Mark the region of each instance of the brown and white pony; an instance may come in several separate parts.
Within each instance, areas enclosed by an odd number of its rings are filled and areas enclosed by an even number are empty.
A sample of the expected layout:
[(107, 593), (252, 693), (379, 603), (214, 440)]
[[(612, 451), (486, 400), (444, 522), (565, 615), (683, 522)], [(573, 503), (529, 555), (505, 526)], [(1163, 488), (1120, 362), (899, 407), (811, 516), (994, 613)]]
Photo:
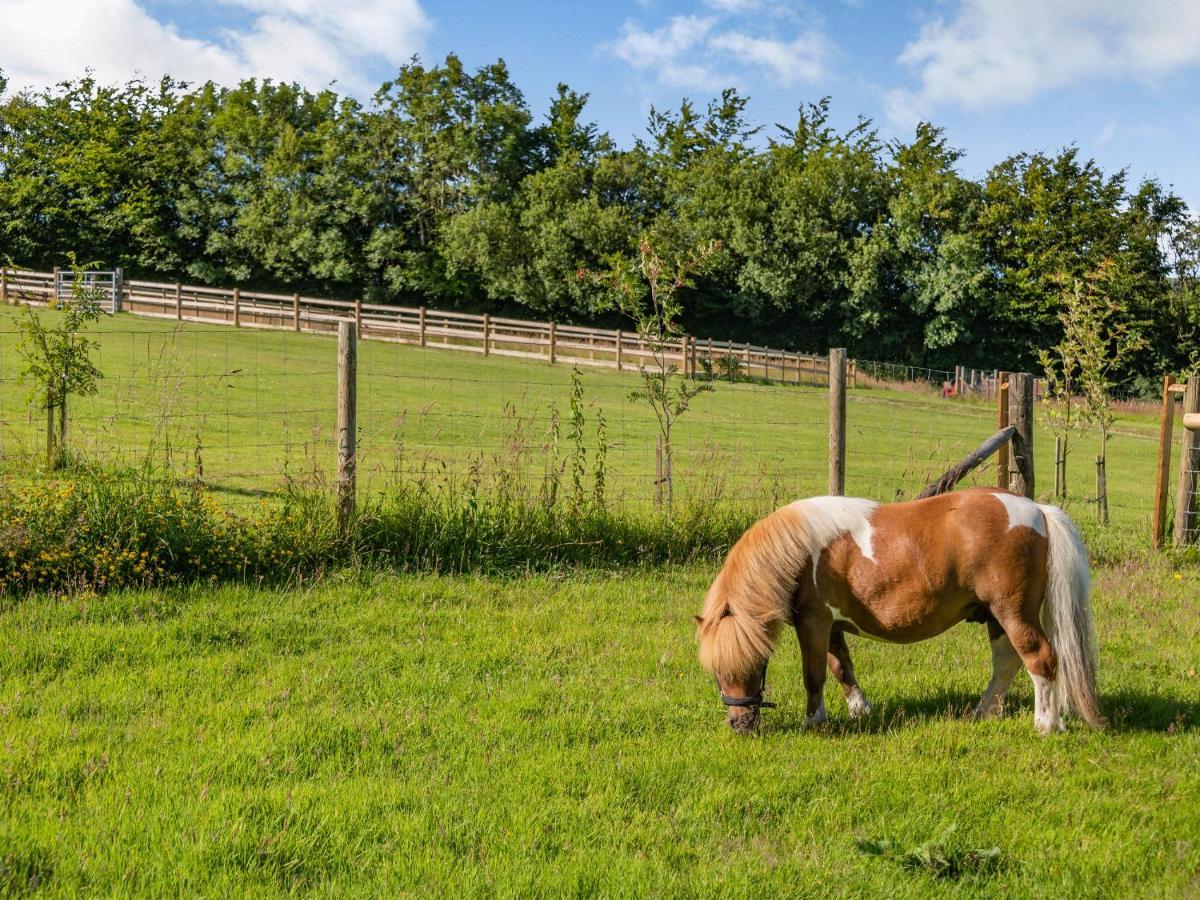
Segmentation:
[(1088, 554), (1075, 527), (1063, 511), (1001, 490), (976, 488), (910, 502), (887, 504), (845, 497), (815, 497), (786, 505), (750, 527), (731, 550), (697, 617), (700, 662), (715, 675), (731, 726), (738, 732), (754, 731), (758, 724), (767, 663), (781, 628), (790, 622), (799, 638), (807, 698), (806, 725), (826, 720), (823, 693), (827, 664), (843, 688), (852, 718), (870, 713), (870, 706), (857, 683), (845, 635), (861, 635), (890, 642), (908, 643), (930, 638), (963, 620), (986, 623), (991, 644), (993, 675), (974, 713), (982, 717), (999, 714), (1004, 696), (1022, 662), (1031, 675), (1035, 693), (1035, 726), (1041, 734), (1064, 730), (1061, 715), (1073, 711), (1094, 727), (1102, 727), (1095, 684), (1096, 658)]

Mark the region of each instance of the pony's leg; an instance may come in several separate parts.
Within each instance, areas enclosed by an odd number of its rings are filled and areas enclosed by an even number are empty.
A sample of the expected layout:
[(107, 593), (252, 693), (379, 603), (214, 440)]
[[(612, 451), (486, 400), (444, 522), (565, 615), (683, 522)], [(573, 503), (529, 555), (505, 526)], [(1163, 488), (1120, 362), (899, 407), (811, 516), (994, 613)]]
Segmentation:
[(1018, 612), (1013, 613), (992, 609), (1032, 679), (1035, 697), (1035, 727), (1042, 735), (1065, 730), (1060, 714), (1060, 706), (1055, 683), (1057, 667), (1057, 658), (1051, 645), (1039, 623)]
[(1003, 700), (1021, 664), (1021, 658), (1012, 644), (1007, 635), (994, 619), (987, 622), (988, 635), (990, 640), (993, 670), (991, 679), (974, 712), (977, 718), (989, 718), (1000, 714), (1003, 704)]
[(842, 687), (847, 701), (851, 718), (857, 718), (870, 714), (871, 708), (864, 693), (856, 681), (854, 669), (844, 632), (835, 629), (831, 636), (828, 657), (829, 668)]
[(807, 703), (805, 725), (813, 725), (826, 721), (827, 717), (823, 694), (827, 671), (827, 657), (829, 652), (832, 623), (831, 618), (809, 615), (798, 620), (795, 626), (802, 654), (803, 678), (807, 695)]

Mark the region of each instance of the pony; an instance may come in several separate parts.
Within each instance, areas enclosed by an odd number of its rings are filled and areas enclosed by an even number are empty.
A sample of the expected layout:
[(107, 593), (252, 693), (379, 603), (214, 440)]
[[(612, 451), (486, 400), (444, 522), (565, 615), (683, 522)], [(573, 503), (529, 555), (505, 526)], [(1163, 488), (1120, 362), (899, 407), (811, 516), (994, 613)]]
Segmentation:
[(913, 501), (882, 504), (865, 499), (830, 496), (799, 500), (781, 508), (751, 526), (731, 548), (696, 617), (700, 664), (714, 675), (733, 730), (751, 734), (758, 729), (761, 708), (773, 705), (763, 699), (767, 664), (783, 626), (791, 624), (799, 641), (807, 700), (806, 726), (827, 720), (823, 695), (827, 665), (843, 689), (851, 718), (869, 714), (871, 707), (857, 681), (845, 636), (860, 635), (888, 642), (909, 643), (931, 638), (962, 621), (985, 623), (991, 647), (992, 677), (973, 713), (982, 719), (1000, 714), (1006, 693), (1022, 663), (1034, 682), (1034, 726), (1042, 734), (1066, 730), (1061, 717), (1072, 711), (1093, 727), (1104, 728), (1096, 691), (1096, 648), (1090, 598), (1089, 558), (1076, 527), (1062, 510), (998, 489), (974, 488)]

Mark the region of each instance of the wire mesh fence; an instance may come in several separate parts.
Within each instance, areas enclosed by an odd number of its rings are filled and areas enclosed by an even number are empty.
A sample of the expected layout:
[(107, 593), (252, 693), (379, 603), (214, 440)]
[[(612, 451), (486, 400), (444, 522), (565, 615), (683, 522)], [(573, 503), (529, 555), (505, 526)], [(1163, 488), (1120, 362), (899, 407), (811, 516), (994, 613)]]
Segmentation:
[[(660, 426), (648, 404), (634, 395), (641, 383), (637, 372), (552, 366), (529, 360), (449, 353), (366, 339), (358, 344), (357, 406), (358, 495), (383, 494), (400, 483), (436, 485), (485, 481), (496, 488), (599, 493), (610, 506), (651, 507), (661, 493)], [(86, 463), (144, 469), (173, 478), (199, 480), (230, 504), (279, 496), (298, 483), (331, 486), (336, 473), (337, 343), (333, 336), (105, 317), (93, 331), (102, 378), (95, 396), (70, 399), (69, 450)], [(828, 491), (828, 388), (809, 384), (767, 384), (746, 380), (717, 382), (695, 399), (671, 430), (672, 482), (677, 503), (734, 502), (757, 510)], [(861, 387), (848, 392), (846, 493), (888, 501), (913, 497), (995, 430), (995, 413), (987, 406), (918, 393)], [(24, 365), (14, 310), (0, 310), (0, 457), (8, 478), (30, 476), (46, 448), (44, 417), (20, 376)], [(1114, 479), (1109, 488), (1114, 518), (1149, 520), (1149, 497), (1136, 480)], [(1153, 454), (1144, 452), (1142, 435), (1116, 435), (1112, 445), (1121, 465), (1137, 468), (1144, 453), (1149, 470), (1140, 485), (1152, 483)], [(990, 463), (974, 471), (965, 484), (995, 484), (995, 469)]]

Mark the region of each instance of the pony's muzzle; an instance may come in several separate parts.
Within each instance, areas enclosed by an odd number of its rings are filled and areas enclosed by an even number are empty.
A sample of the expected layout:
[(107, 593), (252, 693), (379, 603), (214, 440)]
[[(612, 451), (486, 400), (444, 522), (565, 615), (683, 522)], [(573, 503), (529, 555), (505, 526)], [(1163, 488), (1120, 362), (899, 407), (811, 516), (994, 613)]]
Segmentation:
[(758, 708), (755, 707), (736, 712), (731, 709), (728, 719), (728, 723), (733, 731), (738, 734), (752, 735), (757, 733), (760, 724), (761, 718)]

